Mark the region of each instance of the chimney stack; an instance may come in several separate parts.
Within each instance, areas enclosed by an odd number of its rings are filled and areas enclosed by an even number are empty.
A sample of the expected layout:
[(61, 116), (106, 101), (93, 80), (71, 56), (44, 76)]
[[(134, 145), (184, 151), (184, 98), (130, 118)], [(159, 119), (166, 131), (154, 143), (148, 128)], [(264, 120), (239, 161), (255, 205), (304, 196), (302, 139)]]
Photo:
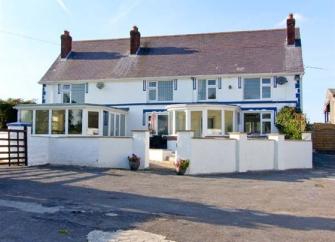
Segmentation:
[(133, 26), (133, 28), (130, 32), (130, 54), (132, 54), (132, 55), (137, 53), (137, 52), (140, 47), (140, 38), (141, 36), (139, 31), (138, 30), (137, 26)]
[(287, 44), (290, 45), (294, 45), (295, 43), (295, 20), (292, 13), (290, 13), (287, 19)]
[(72, 49), (72, 37), (70, 35), (69, 31), (65, 30), (64, 29), (64, 34), (61, 35), (61, 58), (66, 58), (71, 51)]

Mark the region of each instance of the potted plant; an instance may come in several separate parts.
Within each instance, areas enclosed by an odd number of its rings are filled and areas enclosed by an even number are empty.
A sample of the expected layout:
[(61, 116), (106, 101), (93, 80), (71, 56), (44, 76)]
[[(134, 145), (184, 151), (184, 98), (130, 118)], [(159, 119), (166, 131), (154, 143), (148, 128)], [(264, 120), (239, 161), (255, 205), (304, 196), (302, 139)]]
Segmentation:
[(138, 169), (140, 165), (140, 157), (139, 157), (134, 154), (131, 155), (133, 156), (128, 156), (128, 158), (130, 170), (134, 171), (138, 170)]
[(189, 166), (190, 162), (190, 160), (186, 159), (179, 159), (175, 162), (175, 166), (177, 175), (184, 175), (186, 171)]

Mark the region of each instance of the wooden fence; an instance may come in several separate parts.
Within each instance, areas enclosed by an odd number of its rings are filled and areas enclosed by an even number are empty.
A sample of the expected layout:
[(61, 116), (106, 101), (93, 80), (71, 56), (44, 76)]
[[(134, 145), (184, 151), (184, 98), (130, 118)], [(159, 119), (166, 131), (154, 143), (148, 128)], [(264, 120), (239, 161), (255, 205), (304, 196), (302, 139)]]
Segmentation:
[(314, 150), (318, 151), (331, 152), (335, 152), (335, 124), (321, 123), (315, 123), (313, 126), (312, 136), (313, 148)]

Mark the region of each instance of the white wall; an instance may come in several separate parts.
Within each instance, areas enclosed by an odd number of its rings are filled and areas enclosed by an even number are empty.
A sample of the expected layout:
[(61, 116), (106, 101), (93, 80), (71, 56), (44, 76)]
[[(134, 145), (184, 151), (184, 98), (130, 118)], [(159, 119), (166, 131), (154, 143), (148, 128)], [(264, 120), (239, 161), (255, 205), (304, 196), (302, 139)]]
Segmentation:
[(190, 165), (189, 172), (191, 174), (214, 173), (219, 173), (236, 172), (236, 141), (228, 139), (192, 139), (191, 146), (192, 144), (192, 152)]
[(287, 141), (282, 138), (278, 140), (279, 135), (274, 135), (264, 140), (248, 139), (246, 134), (238, 133), (231, 133), (230, 139), (218, 138), (206, 138), (194, 139), (191, 131), (178, 132), (177, 149), (177, 159), (190, 159), (190, 166), (187, 171), (188, 174), (202, 174), (221, 173), (240, 172), (266, 170), (278, 170), (295, 169), (312, 168), (312, 141)]
[(120, 168), (128, 169), (129, 166), (127, 157), (132, 155), (133, 153), (140, 157), (141, 161), (140, 169), (149, 168), (149, 131), (133, 131), (133, 137), (91, 137), (79, 136), (75, 137), (49, 136), (34, 136), (28, 135), (28, 166), (45, 164), (64, 165), (73, 165), (97, 167)]

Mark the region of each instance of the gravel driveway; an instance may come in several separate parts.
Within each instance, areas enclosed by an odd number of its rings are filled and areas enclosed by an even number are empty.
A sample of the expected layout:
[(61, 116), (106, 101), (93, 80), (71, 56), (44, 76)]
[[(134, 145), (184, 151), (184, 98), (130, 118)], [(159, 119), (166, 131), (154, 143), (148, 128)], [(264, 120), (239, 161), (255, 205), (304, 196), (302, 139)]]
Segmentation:
[(107, 233), (117, 231), (125, 237), (133, 231), (138, 234), (144, 234), (152, 238), (160, 238), (165, 241), (335, 241), (335, 155), (316, 155), (314, 160), (318, 168), (311, 170), (298, 170), (282, 172), (265, 172), (208, 176), (176, 176), (172, 172), (159, 170), (132, 172), (124, 170), (41, 166), (43, 167), (0, 167), (0, 241), (35, 241), (86, 241), (92, 234), (99, 234), (111, 238)]

